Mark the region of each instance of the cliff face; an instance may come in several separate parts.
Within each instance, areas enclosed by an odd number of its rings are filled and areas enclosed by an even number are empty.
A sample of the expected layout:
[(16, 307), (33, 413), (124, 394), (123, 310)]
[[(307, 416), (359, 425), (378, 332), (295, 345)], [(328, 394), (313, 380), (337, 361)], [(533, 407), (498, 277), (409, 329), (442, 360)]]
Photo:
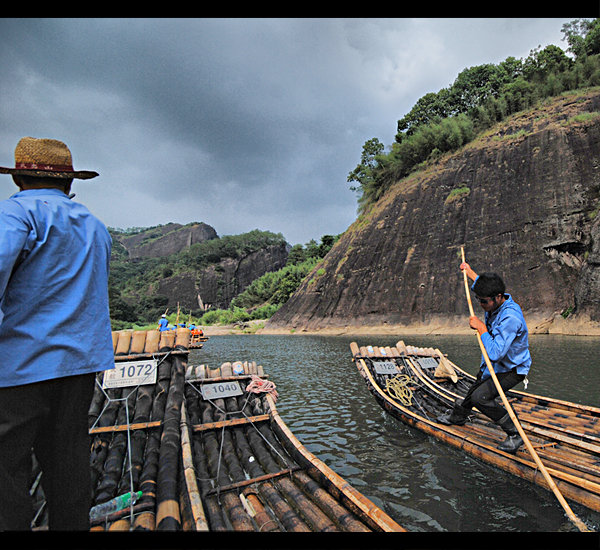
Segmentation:
[(198, 272), (191, 272), (164, 278), (160, 283), (156, 293), (169, 297), (168, 307), (172, 309), (179, 303), (184, 310), (194, 310), (209, 305), (214, 309), (224, 309), (228, 308), (233, 298), (242, 292), (256, 279), (268, 272), (278, 270), (285, 266), (288, 255), (288, 244), (270, 246), (264, 249), (251, 253), (240, 259), (227, 258), (218, 263)]
[[(216, 258), (202, 263), (215, 262), (204, 268), (190, 266), (186, 271), (182, 272), (180, 264), (176, 270), (170, 269), (169, 257), (190, 247), (194, 244), (219, 238), (214, 228), (202, 222), (197, 222), (185, 225), (173, 223), (146, 229), (134, 235), (129, 235), (113, 232), (113, 255), (117, 256), (122, 271), (126, 273), (130, 270), (123, 265), (144, 264), (143, 258), (164, 258), (164, 262), (160, 264), (161, 276), (139, 285), (137, 292), (125, 298), (130, 302), (156, 298), (172, 311), (179, 305), (186, 311), (198, 311), (209, 305), (213, 308), (228, 308), (233, 298), (242, 292), (256, 279), (270, 271), (276, 271), (285, 266), (289, 251), (289, 245), (284, 242), (271, 245), (265, 244), (257, 250), (242, 257), (226, 257), (219, 262), (220, 253), (215, 253)], [(126, 280), (126, 276), (122, 275), (119, 280)]]
[(119, 236), (119, 242), (126, 248), (130, 259), (153, 257), (164, 257), (178, 252), (194, 244), (219, 237), (214, 228), (202, 222), (184, 226), (176, 223), (171, 223), (161, 226), (130, 236)]
[(478, 272), (495, 271), (502, 275), (509, 291), (531, 319), (551, 319), (568, 310), (576, 316), (600, 322), (600, 90), (585, 94), (564, 96), (548, 102), (542, 107), (511, 117), (468, 146), (394, 185), (384, 197), (346, 231), (323, 261), (267, 325), (267, 329), (322, 329), (327, 327), (431, 324), (464, 320), (468, 313), (460, 264), (460, 248), (464, 245), (468, 263)]

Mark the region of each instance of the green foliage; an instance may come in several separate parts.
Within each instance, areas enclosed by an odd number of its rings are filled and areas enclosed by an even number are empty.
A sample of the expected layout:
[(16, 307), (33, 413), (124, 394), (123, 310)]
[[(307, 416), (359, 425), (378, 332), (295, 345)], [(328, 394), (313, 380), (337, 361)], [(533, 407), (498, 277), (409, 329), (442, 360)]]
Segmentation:
[(241, 307), (232, 307), (228, 309), (221, 309), (211, 310), (207, 312), (198, 319), (198, 324), (203, 326), (218, 325), (232, 325), (247, 322), (253, 320), (260, 320), (269, 318), (279, 309), (280, 305), (272, 305), (268, 304), (259, 308), (249, 311)]
[(360, 182), (362, 194), (358, 201), (362, 212), (370, 204), (377, 201), (392, 184), (408, 175), (422, 163), (431, 160), (448, 151), (455, 150), (472, 140), (474, 136), (474, 121), (464, 114), (460, 114), (417, 127), (412, 133), (392, 145), (392, 149), (385, 159), (380, 159), (377, 171), (373, 170), (370, 178)]
[[(275, 244), (286, 244), (283, 235), (265, 231), (254, 230), (244, 234), (223, 237), (195, 244), (180, 252), (167, 257), (155, 258), (140, 258), (132, 261), (128, 259), (126, 250), (119, 242), (119, 236), (140, 233), (139, 228), (125, 232), (112, 229), (113, 243), (109, 281), (109, 305), (112, 319), (121, 323), (154, 323), (167, 308), (168, 297), (154, 293), (161, 280), (176, 274), (202, 269), (218, 262), (225, 258), (241, 258), (251, 253)], [(156, 228), (149, 228), (152, 235)]]
[(180, 252), (175, 257), (171, 257), (173, 269), (177, 272), (178, 270), (191, 268), (201, 269), (211, 264), (217, 263), (226, 258), (241, 258), (272, 245), (286, 243), (282, 233), (275, 234), (267, 231), (254, 230), (240, 235), (231, 235), (194, 244)]
[(449, 204), (457, 200), (470, 194), (470, 188), (466, 186), (461, 186), (463, 187), (452, 189), (450, 192), (445, 201), (445, 204)]
[(313, 240), (306, 244), (306, 249), (298, 245), (293, 247), (288, 258), (288, 262), (285, 267), (275, 272), (267, 273), (254, 281), (242, 293), (232, 300), (232, 307), (241, 307), (253, 310), (258, 307), (269, 305), (278, 307), (285, 303), (305, 278), (332, 247), (338, 237), (326, 235), (321, 238), (320, 245)]
[(445, 153), (459, 149), (494, 124), (515, 113), (531, 107), (541, 100), (574, 89), (600, 85), (600, 19), (590, 20), (577, 19), (563, 26), (562, 30), (573, 58), (554, 45), (532, 50), (527, 58), (519, 60), (509, 57), (497, 65), (487, 64), (468, 68), (462, 71), (448, 88), (425, 94), (398, 123), (395, 141), (386, 155), (383, 151), (384, 147), (375, 137), (365, 143), (360, 163), (348, 177), (348, 182), (358, 182), (351, 189), (359, 192), (358, 202), (359, 212), (363, 212), (381, 197), (389, 187), (430, 161)]
[[(167, 307), (168, 300), (166, 296), (144, 292), (151, 287), (157, 288), (160, 279), (190, 269), (190, 265), (201, 269), (228, 257), (239, 258), (270, 245), (284, 243), (283, 235), (255, 230), (242, 235), (228, 236), (198, 244), (166, 258), (151, 258), (128, 261), (125, 254), (118, 248), (111, 261), (111, 273), (109, 281), (109, 300), (113, 330), (135, 327), (137, 322), (155, 328), (157, 320)], [(233, 300), (229, 309), (214, 309), (204, 313), (197, 311), (193, 320), (198, 324), (206, 325), (242, 323), (251, 320), (269, 318), (285, 303), (307, 275), (326, 254), (337, 240), (338, 236), (324, 235), (318, 244), (314, 239), (303, 245), (294, 245), (289, 253), (286, 266), (279, 271), (267, 273), (255, 281)], [(175, 324), (175, 312), (168, 315), (169, 323)], [(112, 229), (114, 241), (118, 232)]]
[(586, 56), (600, 53), (600, 19), (590, 20), (576, 19), (568, 23), (564, 24), (561, 30), (565, 39), (569, 45), (568, 50), (578, 59), (582, 58)]

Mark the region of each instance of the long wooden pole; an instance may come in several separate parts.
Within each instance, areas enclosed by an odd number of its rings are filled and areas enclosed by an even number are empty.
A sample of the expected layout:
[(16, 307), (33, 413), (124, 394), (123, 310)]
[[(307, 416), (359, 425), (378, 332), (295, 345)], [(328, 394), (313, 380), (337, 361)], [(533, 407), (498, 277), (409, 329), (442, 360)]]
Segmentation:
[[(521, 426), (500, 385), (480, 335), (478, 331), (476, 331), (478, 342), (488, 369), (503, 403), (507, 411), (524, 443), (541, 472), (571, 521), (577, 526), (580, 531), (585, 532), (591, 531), (573, 512), (548, 472)], [(463, 269), (464, 281), (465, 289), (469, 307), (470, 315), (474, 317), (474, 314), (466, 270)], [(463, 247), (461, 247), (462, 260), (465, 264), (465, 255)]]

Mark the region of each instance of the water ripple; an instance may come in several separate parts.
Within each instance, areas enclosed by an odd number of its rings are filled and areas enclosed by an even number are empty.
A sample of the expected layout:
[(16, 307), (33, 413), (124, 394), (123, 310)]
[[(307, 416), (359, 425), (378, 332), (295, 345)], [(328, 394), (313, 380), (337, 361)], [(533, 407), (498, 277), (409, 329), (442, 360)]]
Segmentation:
[[(253, 360), (262, 365), (279, 392), (278, 410), (289, 428), (306, 447), (407, 529), (417, 531), (575, 531), (552, 493), (469, 456), (400, 422), (383, 411), (372, 397), (350, 358), (349, 344), (354, 339), (345, 337), (240, 335), (211, 337), (202, 350), (190, 352), (190, 362), (215, 367), (226, 361)], [(590, 357), (598, 358), (598, 345), (595, 339), (568, 339), (546, 336), (542, 339), (532, 338), (534, 361), (544, 358), (544, 365), (532, 373), (529, 391), (599, 406), (600, 394), (588, 390), (600, 386), (600, 372), (590, 370)], [(466, 368), (476, 366), (480, 356), (477, 346), (471, 337), (438, 337), (402, 338), (413, 345), (444, 349), (451, 359)], [(575, 505), (573, 511), (589, 525), (599, 527), (600, 515)], [(372, 337), (360, 344), (394, 345), (399, 338), (384, 336), (380, 338)], [(569, 371), (574, 373), (574, 384), (565, 384), (565, 378), (559, 374), (565, 363), (565, 357), (569, 358)]]

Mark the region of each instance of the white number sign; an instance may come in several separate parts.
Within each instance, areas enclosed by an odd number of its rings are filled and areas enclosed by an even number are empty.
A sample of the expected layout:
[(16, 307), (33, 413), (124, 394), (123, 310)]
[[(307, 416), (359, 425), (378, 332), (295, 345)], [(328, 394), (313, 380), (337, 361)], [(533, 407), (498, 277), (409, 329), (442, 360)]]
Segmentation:
[(142, 360), (144, 361), (123, 362), (117, 363), (113, 369), (105, 371), (103, 382), (103, 388), (113, 388), (152, 384), (156, 383), (157, 375), (157, 360)]
[(435, 368), (438, 366), (438, 362), (436, 358), (432, 357), (424, 357), (416, 359), (422, 368)]
[(202, 395), (204, 400), (211, 399), (215, 399), (242, 395), (242, 391), (238, 381), (229, 381), (231, 382), (226, 382), (202, 385), (201, 389)]
[(391, 361), (373, 361), (373, 365), (377, 374), (395, 374), (400, 372), (395, 362)]

